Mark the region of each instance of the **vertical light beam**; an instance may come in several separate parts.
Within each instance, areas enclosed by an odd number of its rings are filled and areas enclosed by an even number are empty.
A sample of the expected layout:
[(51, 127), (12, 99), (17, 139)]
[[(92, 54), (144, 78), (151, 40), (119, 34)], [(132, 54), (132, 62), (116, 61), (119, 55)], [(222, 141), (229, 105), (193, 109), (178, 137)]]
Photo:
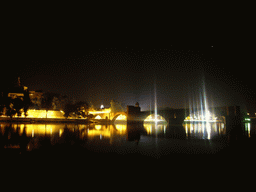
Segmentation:
[(154, 94), (155, 98), (155, 122), (157, 122), (157, 95), (156, 91), (157, 93), (156, 85), (156, 81), (155, 79), (154, 86), (154, 92), (155, 96)]

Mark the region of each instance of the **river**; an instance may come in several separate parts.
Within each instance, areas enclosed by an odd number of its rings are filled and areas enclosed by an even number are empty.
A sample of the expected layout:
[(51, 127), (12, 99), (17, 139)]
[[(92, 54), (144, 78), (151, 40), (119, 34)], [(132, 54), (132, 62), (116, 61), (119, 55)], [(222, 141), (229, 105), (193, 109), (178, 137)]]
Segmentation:
[[(73, 151), (80, 154), (90, 152), (100, 154), (116, 154), (120, 155), (139, 154), (148, 157), (159, 158), (175, 154), (207, 154), (218, 154), (224, 151), (229, 145), (229, 138), (226, 134), (226, 126), (222, 123), (189, 123), (182, 126), (170, 126), (166, 124), (154, 124), (149, 123), (139, 124), (132, 124), (98, 125), (92, 124), (88, 125), (80, 124), (29, 124), (15, 123), (15, 124), (0, 122), (0, 129), (1, 153), (6, 155), (13, 154), (40, 154), (42, 150), (47, 153), (54, 150), (54, 153), (64, 153)], [(252, 123), (245, 123), (243, 126), (243, 138), (249, 139), (256, 137), (256, 124)]]

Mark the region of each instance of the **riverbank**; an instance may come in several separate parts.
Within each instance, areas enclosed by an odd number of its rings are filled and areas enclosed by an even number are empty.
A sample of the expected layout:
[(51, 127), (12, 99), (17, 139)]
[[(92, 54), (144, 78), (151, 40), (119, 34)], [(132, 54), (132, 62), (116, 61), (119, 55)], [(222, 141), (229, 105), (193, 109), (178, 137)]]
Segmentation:
[(0, 122), (4, 122), (15, 123), (15, 122), (20, 123), (70, 123), (83, 124), (92, 123), (94, 122), (87, 120), (89, 119), (73, 119), (55, 118), (21, 118), (16, 118), (0, 117)]
[[(92, 120), (84, 119), (74, 119), (56, 118), (24, 118), (22, 117), (18, 118), (0, 117), (0, 122), (16, 123), (67, 123), (84, 124), (88, 124), (92, 123), (97, 124), (111, 124), (115, 123), (111, 121), (112, 120), (104, 119), (90, 119)], [(126, 123), (126, 121), (118, 121), (118, 120), (115, 122), (122, 123)]]

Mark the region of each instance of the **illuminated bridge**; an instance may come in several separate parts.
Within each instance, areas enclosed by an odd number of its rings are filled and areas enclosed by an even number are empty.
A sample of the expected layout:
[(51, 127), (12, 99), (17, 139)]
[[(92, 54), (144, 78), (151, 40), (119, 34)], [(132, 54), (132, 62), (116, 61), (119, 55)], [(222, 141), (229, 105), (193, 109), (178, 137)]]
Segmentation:
[[(236, 133), (242, 130), (240, 106), (227, 106), (223, 107), (207, 108), (208, 109), (203, 108), (173, 109), (169, 109), (157, 110), (157, 115), (162, 116), (169, 124), (174, 125), (182, 125), (183, 122), (190, 121), (212, 122), (216, 122), (220, 121), (224, 122), (227, 128), (227, 132), (231, 132)], [(127, 106), (127, 123), (143, 123), (146, 118), (150, 115), (156, 113), (153, 111), (141, 111), (139, 104), (134, 106)]]
[[(180, 125), (184, 122), (194, 122), (198, 121), (203, 122), (225, 122), (231, 118), (232, 120), (235, 116), (237, 119), (241, 118), (240, 107), (236, 106), (230, 106), (228, 107), (224, 107), (206, 108), (208, 109), (200, 108), (174, 109), (167, 109), (157, 110), (158, 121), (165, 120), (170, 124)], [(113, 122), (116, 120), (124, 120), (130, 122), (143, 122), (151, 118), (154, 120), (155, 115), (155, 111), (142, 111), (137, 102), (135, 106), (127, 106), (127, 112), (118, 112), (112, 113), (110, 108), (104, 108), (96, 111), (89, 111), (89, 114), (93, 114), (95, 118), (94, 119), (99, 121), (106, 121)]]
[[(175, 124), (181, 124), (185, 121), (206, 121), (211, 122), (220, 121), (224, 121), (228, 118), (233, 116), (240, 117), (241, 116), (240, 111), (240, 107), (236, 106), (233, 106), (229, 107), (224, 107), (208, 108), (207, 110), (194, 108), (192, 109), (168, 109), (158, 110), (156, 114), (164, 118), (168, 123)], [(127, 120), (130, 121), (143, 121), (150, 115), (156, 113), (152, 110), (153, 111), (141, 111), (139, 106), (128, 106), (127, 109)]]
[(115, 112), (113, 113), (110, 108), (100, 108), (102, 109), (91, 111), (89, 111), (88, 114), (91, 114), (95, 116), (94, 121), (99, 122), (113, 122), (113, 123), (117, 120), (122, 121), (126, 121), (127, 119), (127, 112)]

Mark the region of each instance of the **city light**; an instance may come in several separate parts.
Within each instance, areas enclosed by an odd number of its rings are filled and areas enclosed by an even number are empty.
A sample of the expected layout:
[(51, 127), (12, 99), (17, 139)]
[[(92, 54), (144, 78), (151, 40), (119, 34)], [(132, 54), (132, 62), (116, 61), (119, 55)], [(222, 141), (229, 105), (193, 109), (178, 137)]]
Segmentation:
[(106, 108), (102, 109), (99, 111), (94, 110), (96, 111), (88, 111), (89, 114), (93, 114), (106, 113), (111, 113), (111, 109), (109, 108)]
[(163, 118), (163, 117), (159, 115), (152, 114), (148, 116), (144, 121), (145, 122), (162, 122), (163, 123), (167, 121)]
[(213, 122), (217, 122), (221, 121), (219, 120), (218, 119), (214, 113), (214, 111), (212, 112), (209, 107), (207, 98), (205, 86), (205, 82), (203, 81), (202, 85), (202, 89), (199, 93), (199, 97), (195, 95), (196, 96), (191, 96), (189, 103), (189, 116), (186, 117), (184, 121), (187, 122), (206, 122), (208, 123)]
[(127, 117), (126, 116), (121, 114), (122, 115), (120, 115), (115, 119), (118, 120), (127, 120)]
[(214, 114), (210, 113), (209, 109), (208, 111), (204, 112), (205, 111), (196, 112), (199, 114), (193, 113), (192, 113), (188, 116), (186, 117), (184, 121), (187, 122), (216, 122), (220, 121)]
[[(27, 118), (47, 118), (45, 117), (50, 118), (64, 118), (63, 114), (65, 113), (63, 111), (47, 110), (49, 111), (44, 110), (40, 110), (30, 109), (27, 112)], [(25, 118), (24, 112), (22, 112), (20, 117)], [(19, 116), (15, 115), (14, 118), (16, 118)]]

